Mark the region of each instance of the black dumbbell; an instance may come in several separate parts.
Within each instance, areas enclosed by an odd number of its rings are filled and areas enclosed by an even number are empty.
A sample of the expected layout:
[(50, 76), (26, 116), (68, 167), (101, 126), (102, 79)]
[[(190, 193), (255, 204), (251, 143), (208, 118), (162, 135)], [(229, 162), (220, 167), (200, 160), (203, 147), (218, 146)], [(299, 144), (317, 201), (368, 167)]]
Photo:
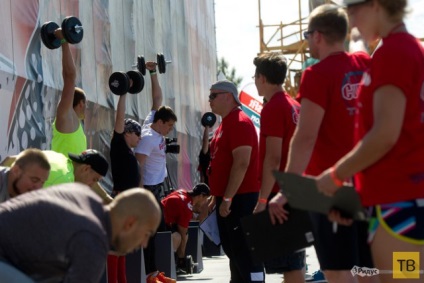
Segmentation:
[[(173, 62), (171, 61), (166, 61), (164, 56), (162, 53), (158, 53), (157, 56), (157, 62), (158, 69), (161, 74), (166, 72), (166, 64), (169, 64)], [(139, 55), (137, 58), (137, 64), (133, 66), (137, 68), (144, 76), (146, 73), (146, 67), (145, 60), (144, 56)]]
[(127, 93), (135, 94), (141, 92), (144, 87), (144, 78), (140, 72), (136, 71), (130, 71), (126, 73), (124, 72), (113, 72), (109, 78), (109, 87), (112, 92), (117, 95), (123, 95)]
[(204, 127), (209, 126), (209, 127), (213, 127), (217, 119), (215, 114), (211, 112), (207, 112), (202, 116), (201, 121), (201, 123)]
[[(83, 28), (81, 23), (78, 18), (71, 16), (64, 18), (61, 26), (63, 35), (65, 39), (68, 43), (75, 44), (81, 42), (83, 35)], [(55, 49), (61, 47), (61, 41), (56, 37), (54, 33), (59, 27), (57, 23), (51, 21), (43, 24), (41, 28), (40, 33), (42, 41), (47, 48), (51, 49)]]
[(193, 260), (191, 255), (186, 255), (185, 260), (185, 272), (188, 274), (193, 274), (194, 265)]

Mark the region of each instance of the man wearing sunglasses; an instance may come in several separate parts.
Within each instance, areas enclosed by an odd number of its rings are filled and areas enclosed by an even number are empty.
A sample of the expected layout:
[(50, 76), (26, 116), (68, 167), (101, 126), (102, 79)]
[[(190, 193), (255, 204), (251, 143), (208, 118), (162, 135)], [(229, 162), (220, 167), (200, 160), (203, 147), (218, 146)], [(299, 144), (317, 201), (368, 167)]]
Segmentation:
[[(345, 51), (345, 41), (348, 30), (348, 21), (346, 13), (342, 8), (331, 4), (325, 4), (314, 9), (309, 17), (308, 31), (303, 34), (308, 43), (311, 56), (321, 61), (309, 67), (303, 72), (298, 95), (301, 106), (298, 124), (290, 144), (287, 164), (284, 171), (301, 175), (317, 176), (335, 163), (354, 146), (354, 135), (355, 115), (358, 110), (356, 90), (359, 86), (364, 72), (368, 67), (370, 60), (368, 54), (361, 52), (349, 54)], [(369, 248), (366, 243), (366, 224), (357, 222), (352, 226), (344, 226), (331, 222), (325, 214), (311, 213), (315, 241), (314, 245), (320, 265), (329, 283), (350, 282), (356, 282), (356, 278), (352, 277), (350, 271), (354, 265), (373, 268)], [(273, 221), (283, 222), (286, 216), (282, 206), (287, 202), (280, 191), (269, 203), (270, 213)], [(364, 282), (372, 279), (365, 277), (357, 281)]]
[(239, 99), (237, 87), (231, 81), (223, 80), (215, 83), (210, 87), (209, 103), (213, 112), (222, 117), (222, 122), (216, 130), (210, 146), (211, 159), (208, 172), (209, 176), (209, 185), (213, 196), (211, 206), (215, 203), (218, 210), (217, 217), (218, 227), (222, 246), (230, 261), (231, 282), (264, 282), (264, 272), (263, 265), (258, 265), (253, 263), (240, 226), (240, 218), (252, 214), (258, 198), (259, 187), (257, 167), (258, 163), (258, 137), (253, 122), (240, 108), (241, 104)]
[[(127, 118), (125, 120), (126, 100), (127, 93), (119, 97), (116, 115), (115, 125), (113, 135), (111, 142), (110, 153), (112, 171), (113, 185), (113, 190), (112, 195), (115, 196), (121, 192), (139, 186), (140, 180), (139, 165), (132, 148), (136, 147), (141, 138), (141, 126), (137, 121)], [(125, 256), (108, 255), (107, 265), (108, 269), (108, 278), (109, 282), (126, 282), (126, 265)]]

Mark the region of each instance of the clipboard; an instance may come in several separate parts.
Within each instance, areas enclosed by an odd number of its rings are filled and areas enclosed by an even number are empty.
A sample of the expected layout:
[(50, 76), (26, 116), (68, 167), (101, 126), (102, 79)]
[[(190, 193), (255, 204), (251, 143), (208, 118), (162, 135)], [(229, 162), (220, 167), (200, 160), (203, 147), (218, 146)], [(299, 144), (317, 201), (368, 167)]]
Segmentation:
[(256, 263), (260, 263), (281, 256), (288, 255), (312, 245), (314, 242), (310, 217), (308, 212), (292, 208), (286, 205), (286, 208), (289, 212), (288, 220), (281, 224), (272, 225), (268, 210), (263, 211), (259, 213), (250, 215), (242, 218), (241, 223), (245, 238), (251, 254), (252, 260)]
[(217, 222), (216, 209), (214, 209), (199, 226), (200, 228), (205, 234), (214, 244), (218, 246), (221, 243), (219, 233), (218, 226)]
[(367, 214), (361, 203), (360, 198), (353, 186), (344, 186), (337, 191), (333, 196), (327, 196), (318, 191), (315, 180), (309, 177), (304, 177), (296, 174), (274, 171), (274, 175), (283, 193), (291, 206), (298, 209), (321, 213), (326, 215), (333, 209), (339, 210), (342, 216), (348, 218), (365, 221), (367, 220)]

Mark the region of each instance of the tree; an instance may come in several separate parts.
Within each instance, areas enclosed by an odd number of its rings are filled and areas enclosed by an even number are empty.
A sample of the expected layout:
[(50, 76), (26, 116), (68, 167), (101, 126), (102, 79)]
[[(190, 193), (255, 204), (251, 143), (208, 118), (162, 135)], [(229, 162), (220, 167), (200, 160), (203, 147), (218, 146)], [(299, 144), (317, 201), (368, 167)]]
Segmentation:
[(222, 57), (218, 62), (218, 75), (220, 71), (227, 79), (231, 81), (239, 88), (241, 81), (242, 83), (243, 78), (241, 77), (237, 77), (236, 75), (236, 71), (234, 67), (230, 69), (229, 66), (228, 62)]

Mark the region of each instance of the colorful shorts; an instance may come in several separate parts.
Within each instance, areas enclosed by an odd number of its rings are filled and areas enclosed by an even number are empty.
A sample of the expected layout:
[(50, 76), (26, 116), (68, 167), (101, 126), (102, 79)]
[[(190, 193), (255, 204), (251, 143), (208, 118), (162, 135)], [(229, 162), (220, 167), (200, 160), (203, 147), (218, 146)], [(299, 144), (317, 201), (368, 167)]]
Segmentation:
[(413, 244), (424, 245), (424, 199), (418, 199), (416, 200), (399, 202), (374, 206), (375, 207), (370, 207), (370, 214), (371, 216), (369, 225), (368, 242), (371, 243), (375, 235), (377, 228), (381, 225), (389, 234), (398, 239)]

